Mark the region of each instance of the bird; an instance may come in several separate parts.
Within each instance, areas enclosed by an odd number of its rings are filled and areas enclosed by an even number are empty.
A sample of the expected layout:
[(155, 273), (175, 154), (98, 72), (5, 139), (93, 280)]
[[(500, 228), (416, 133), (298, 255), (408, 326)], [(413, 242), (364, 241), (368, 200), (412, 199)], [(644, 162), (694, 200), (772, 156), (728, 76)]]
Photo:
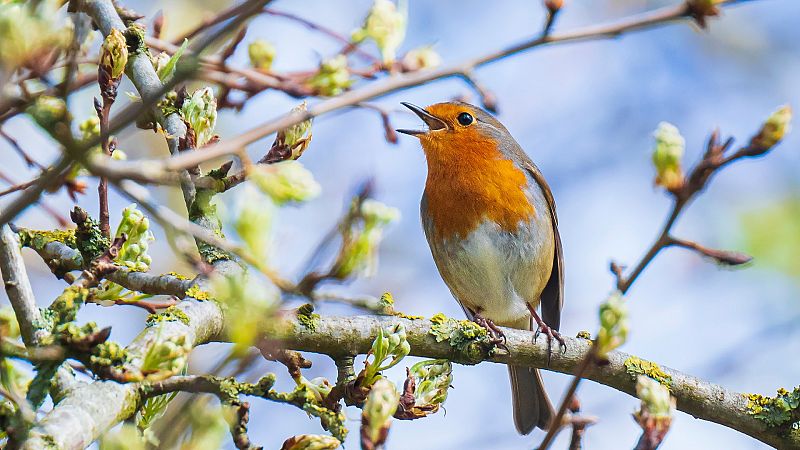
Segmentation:
[[(542, 333), (547, 336), (548, 348), (554, 338), (564, 347), (564, 340), (558, 332), (564, 294), (563, 255), (553, 195), (541, 172), (503, 125), (486, 111), (467, 103), (454, 101), (434, 104), (425, 108), (401, 101), (428, 126), (426, 130), (398, 129), (398, 132), (418, 138), (426, 157), (428, 172), (420, 207), (422, 226), (434, 260), (441, 277), (468, 317), (488, 329), (491, 336), (503, 338), (497, 326), (528, 330), (537, 329), (534, 339)], [(514, 424), (520, 434), (527, 435), (536, 427), (547, 430), (555, 412), (546, 392), (538, 369), (511, 365), (509, 369), (512, 391)], [(541, 317), (536, 311), (541, 306)]]

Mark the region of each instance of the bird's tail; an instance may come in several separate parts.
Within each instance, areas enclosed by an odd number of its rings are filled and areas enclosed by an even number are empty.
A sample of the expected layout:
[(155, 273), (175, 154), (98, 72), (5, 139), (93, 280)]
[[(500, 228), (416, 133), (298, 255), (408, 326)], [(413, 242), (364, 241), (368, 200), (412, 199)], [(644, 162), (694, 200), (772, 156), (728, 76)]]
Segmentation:
[(516, 366), (509, 366), (509, 372), (512, 390), (514, 423), (519, 434), (528, 435), (536, 426), (546, 431), (554, 415), (554, 409), (544, 389), (542, 379), (538, 369)]

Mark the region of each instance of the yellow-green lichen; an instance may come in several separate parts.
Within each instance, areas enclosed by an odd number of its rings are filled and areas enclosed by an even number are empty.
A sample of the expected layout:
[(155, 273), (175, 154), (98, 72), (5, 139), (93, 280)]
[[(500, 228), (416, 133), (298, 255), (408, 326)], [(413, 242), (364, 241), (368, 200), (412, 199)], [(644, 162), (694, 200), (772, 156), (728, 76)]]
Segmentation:
[(143, 26), (139, 24), (133, 23), (123, 33), (125, 37), (128, 51), (131, 56), (141, 54), (147, 55), (149, 59), (150, 57), (149, 49), (145, 42), (145, 30)]
[(296, 313), (298, 322), (304, 327), (310, 331), (316, 331), (317, 326), (319, 322), (320, 316), (314, 312), (314, 306), (310, 304), (304, 304), (298, 308)]
[(420, 320), (424, 319), (424, 316), (410, 315), (400, 312), (396, 312), (393, 314), (397, 317), (398, 317), (410, 320)]
[(190, 280), (191, 278), (187, 276), (173, 271), (174, 272), (169, 272), (165, 275), (167, 275), (171, 276), (180, 280)]
[(474, 322), (469, 320), (458, 320), (448, 317), (440, 312), (429, 319), (432, 324), (429, 334), (435, 337), (437, 342), (442, 342), (447, 341), (450, 345), (461, 353), (461, 361), (467, 363), (476, 364), (492, 354), (495, 346), (491, 342), (487, 330)]
[(53, 314), (54, 325), (67, 322), (74, 321), (78, 310), (83, 304), (88, 296), (89, 290), (85, 288), (81, 288), (76, 286), (69, 286), (55, 300), (47, 310)]
[(77, 248), (75, 233), (75, 229), (65, 230), (39, 230), (21, 229), (18, 233), (21, 245), (39, 251), (43, 249), (49, 242), (60, 242), (72, 248)]
[(582, 330), (577, 333), (576, 338), (581, 339), (588, 340), (592, 340), (590, 332), (586, 330)]
[[(197, 190), (194, 201), (189, 209), (189, 218), (192, 222), (204, 227), (214, 233), (218, 238), (225, 238), (222, 229), (222, 225), (213, 199), (216, 192), (214, 189), (203, 188)], [(228, 253), (208, 243), (201, 241), (197, 241), (198, 249), (201, 256), (206, 263), (211, 264), (220, 260), (229, 260), (233, 257)]]
[(271, 389), (262, 396), (275, 401), (292, 404), (302, 409), (308, 414), (319, 418), (322, 426), (326, 430), (330, 431), (336, 438), (343, 442), (347, 436), (348, 430), (345, 425), (345, 418), (344, 414), (325, 407), (321, 404), (312, 390), (310, 390), (306, 384), (298, 384), (292, 392), (276, 392)]
[(152, 326), (159, 323), (164, 322), (179, 321), (187, 325), (190, 323), (190, 319), (183, 310), (175, 306), (171, 306), (162, 312), (157, 314), (151, 314), (146, 318), (146, 326)]
[(381, 296), (379, 301), (382, 307), (386, 309), (391, 308), (393, 307), (395, 302), (394, 301), (393, 296), (390, 292), (386, 292), (381, 295)]
[(209, 300), (212, 298), (210, 293), (201, 289), (198, 285), (192, 285), (186, 292), (186, 297), (191, 297), (197, 300), (204, 301)]
[(778, 389), (776, 397), (769, 397), (758, 394), (746, 394), (748, 402), (747, 405), (747, 413), (762, 421), (771, 427), (777, 427), (790, 424), (793, 429), (800, 428), (800, 386), (799, 386), (790, 391), (783, 388)]
[(198, 251), (205, 262), (209, 264), (213, 264), (215, 262), (223, 260), (231, 260), (232, 258), (230, 254), (226, 252), (221, 250), (214, 246), (203, 242), (197, 242)]
[(650, 361), (644, 360), (637, 357), (631, 356), (624, 361), (626, 371), (632, 378), (635, 381), (638, 375), (644, 375), (649, 377), (670, 389), (672, 383), (672, 376), (662, 371), (659, 365)]
[(43, 450), (56, 450), (60, 448), (59, 444), (54, 436), (44, 434), (40, 436), (44, 444)]
[(75, 207), (71, 214), (72, 219), (76, 222), (77, 227), (75, 234), (77, 248), (81, 254), (85, 263), (87, 263), (104, 254), (111, 244), (110, 239), (102, 232), (98, 221), (89, 216), (87, 212), (79, 207)]

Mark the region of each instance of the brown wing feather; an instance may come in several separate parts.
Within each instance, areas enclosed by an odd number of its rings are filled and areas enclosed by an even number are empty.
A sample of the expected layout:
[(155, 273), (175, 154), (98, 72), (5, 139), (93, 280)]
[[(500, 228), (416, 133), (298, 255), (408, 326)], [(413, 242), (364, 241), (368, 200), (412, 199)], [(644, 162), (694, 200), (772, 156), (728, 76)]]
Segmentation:
[(541, 295), (541, 302), (542, 318), (546, 324), (556, 330), (560, 328), (560, 319), (563, 302), (563, 287), (564, 283), (563, 266), (563, 253), (556, 211), (555, 201), (549, 186), (540, 171), (533, 163), (528, 160), (523, 164), (540, 187), (550, 208), (553, 227), (555, 246), (553, 266), (550, 278), (544, 288)]

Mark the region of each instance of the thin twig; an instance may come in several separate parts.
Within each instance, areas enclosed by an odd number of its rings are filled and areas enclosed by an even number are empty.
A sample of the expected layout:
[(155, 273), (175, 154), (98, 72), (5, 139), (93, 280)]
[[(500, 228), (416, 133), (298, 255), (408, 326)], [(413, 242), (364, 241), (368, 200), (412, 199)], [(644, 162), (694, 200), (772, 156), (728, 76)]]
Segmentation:
[(578, 386), (588, 370), (593, 364), (597, 357), (597, 345), (592, 345), (577, 367), (574, 372), (572, 381), (563, 397), (563, 398), (546, 434), (539, 446), (537, 450), (546, 450), (552, 443), (556, 435), (561, 429), (563, 425), (563, 419), (576, 393)]
[[(294, 14), (282, 11), (278, 11), (270, 8), (264, 8), (263, 12), (269, 15), (286, 18), (299, 23), (311, 29), (322, 33), (347, 46), (351, 45), (350, 39), (331, 29)], [(373, 64), (380, 65), (381, 63), (380, 59), (365, 51), (358, 47), (354, 47), (353, 52)]]
[(1, 127), (0, 130), (0, 134), (23, 159), (28, 167), (35, 167), (40, 170), (44, 170), (46, 168), (44, 166), (30, 156), (21, 146), (16, 139), (11, 136), (5, 132)]
[[(206, 148), (201, 152), (186, 152), (157, 162), (162, 163), (162, 170), (169, 171), (185, 169), (220, 157), (237, 153), (248, 144), (267, 136), (277, 131), (306, 120), (377, 97), (436, 80), (461, 75), (476, 68), (536, 47), (552, 44), (612, 38), (626, 33), (687, 18), (690, 10), (686, 3), (650, 11), (612, 23), (587, 27), (572, 31), (531, 39), (510, 47), (443, 68), (398, 74), (318, 103), (304, 113), (289, 113), (260, 125), (232, 139), (228, 139)], [(138, 163), (114, 161), (95, 164), (93, 168), (96, 172), (113, 178), (123, 178), (136, 176), (139, 169)], [(734, 0), (728, 0), (719, 4), (738, 3)], [(146, 162), (155, 167), (152, 161)]]
[[(106, 237), (110, 237), (110, 219), (108, 203), (108, 179), (105, 177), (100, 177), (98, 187), (99, 209), (99, 216), (100, 228), (102, 232)], [(105, 95), (104, 94), (101, 107), (95, 102), (95, 106), (99, 119), (100, 131), (101, 135), (107, 136), (108, 132), (110, 111), (114, 99)], [(102, 140), (101, 147), (104, 155), (111, 158), (112, 152), (111, 145), (112, 137), (108, 136)]]
[(15, 184), (9, 187), (4, 190), (0, 191), (0, 196), (4, 196), (9, 194), (15, 192), (26, 189), (32, 186), (38, 182), (40, 178), (36, 178), (26, 182)]

